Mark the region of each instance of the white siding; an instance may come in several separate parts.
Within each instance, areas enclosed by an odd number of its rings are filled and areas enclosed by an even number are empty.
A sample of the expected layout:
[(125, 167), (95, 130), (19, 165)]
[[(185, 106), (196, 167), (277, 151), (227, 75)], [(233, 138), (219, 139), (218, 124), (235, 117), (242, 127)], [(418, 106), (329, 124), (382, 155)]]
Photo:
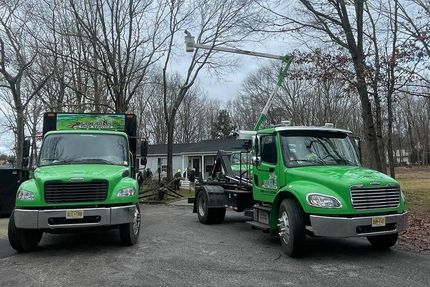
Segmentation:
[[(147, 166), (145, 167), (150, 168), (150, 169), (154, 175), (157, 173), (159, 158), (165, 158), (167, 157), (159, 156), (148, 156), (147, 161)], [(183, 174), (182, 165), (182, 156), (177, 155), (173, 156), (173, 174), (175, 174), (179, 168), (181, 170)]]

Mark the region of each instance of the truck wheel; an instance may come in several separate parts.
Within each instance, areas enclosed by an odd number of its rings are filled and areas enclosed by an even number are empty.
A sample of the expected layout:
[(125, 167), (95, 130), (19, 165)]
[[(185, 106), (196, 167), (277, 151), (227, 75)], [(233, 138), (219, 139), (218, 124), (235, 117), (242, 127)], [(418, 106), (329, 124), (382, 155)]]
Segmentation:
[(12, 213), (9, 220), (8, 229), (8, 237), (10, 245), (16, 250), (20, 252), (27, 252), (31, 251), (35, 249), (39, 243), (42, 237), (43, 232), (39, 230), (31, 229), (25, 229), (17, 228), (14, 221), (14, 213)]
[(291, 199), (284, 199), (281, 203), (279, 209), (279, 235), (281, 240), (282, 248), (285, 254), (291, 257), (297, 257), (301, 255), (305, 243), (306, 237), (304, 217), (304, 213), (299, 205), (295, 200)]
[(137, 204), (136, 207), (133, 220), (132, 222), (120, 225), (119, 230), (120, 234), (120, 238), (122, 245), (127, 246), (131, 246), (137, 243), (139, 237), (140, 231), (141, 220), (141, 216), (139, 204)]
[(207, 193), (202, 191), (198, 193), (197, 200), (197, 212), (199, 221), (204, 224), (209, 224), (220, 223), (224, 220), (225, 216), (226, 210), (225, 208), (209, 208), (207, 207), (208, 199)]
[(367, 238), (368, 240), (371, 244), (373, 246), (380, 249), (386, 249), (391, 247), (395, 245), (397, 241), (398, 237), (398, 233), (394, 233), (396, 234), (381, 235), (377, 236), (368, 236)]

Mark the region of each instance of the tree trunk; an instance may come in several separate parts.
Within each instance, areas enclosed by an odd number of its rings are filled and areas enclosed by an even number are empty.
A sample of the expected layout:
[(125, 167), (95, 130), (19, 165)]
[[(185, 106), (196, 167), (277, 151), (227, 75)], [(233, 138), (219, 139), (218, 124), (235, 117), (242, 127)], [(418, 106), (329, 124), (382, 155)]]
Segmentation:
[(381, 158), (378, 146), (377, 136), (373, 116), (371, 104), (369, 98), (367, 87), (365, 69), (365, 56), (363, 48), (363, 37), (364, 33), (363, 28), (363, 15), (364, 7), (363, 9), (364, 1), (362, 0), (357, 0), (355, 3), (357, 29), (356, 33), (357, 37), (355, 41), (353, 30), (350, 25), (347, 13), (347, 9), (343, 1), (338, 2), (342, 11), (340, 14), (342, 21), (342, 26), (345, 32), (346, 39), (348, 44), (348, 48), (354, 65), (355, 74), (357, 82), (356, 87), (360, 98), (362, 110), (362, 118), (364, 127), (365, 143), (369, 156), (370, 167), (379, 171), (384, 172), (381, 163)]
[(116, 99), (115, 108), (115, 112), (118, 113), (122, 114), (127, 112), (128, 108), (125, 98), (126, 97), (120, 94), (116, 94), (118, 95), (115, 95)]
[[(364, 78), (362, 80), (358, 80), (357, 88), (360, 98), (362, 110), (362, 117), (364, 130), (365, 140), (365, 144), (368, 151), (370, 167), (379, 171), (383, 172), (383, 169), (381, 165), (380, 153), (379, 152), (376, 133), (370, 101), (369, 100), (366, 85)], [(357, 75), (357, 79), (359, 79), (358, 74)]]
[(173, 176), (173, 151), (174, 131), (174, 127), (175, 123), (174, 118), (173, 116), (169, 122), (168, 121), (167, 128), (168, 131), (167, 136), (168, 134), (167, 141), (167, 175), (168, 181), (172, 180)]
[(378, 93), (377, 95), (377, 89), (374, 89), (375, 112), (375, 113), (376, 119), (375, 125), (376, 123), (376, 133), (378, 145), (379, 152), (381, 156), (381, 165), (384, 173), (388, 172), (387, 171), (385, 167), (387, 161), (385, 151), (385, 147), (383, 135), (383, 125), (382, 116), (381, 101)]
[(25, 122), (24, 121), (24, 110), (22, 106), (18, 106), (16, 107), (17, 119), (17, 123), (16, 121), (17, 127), (16, 131), (17, 133), (16, 141), (17, 139), (16, 146), (16, 166), (18, 169), (22, 168), (23, 150)]
[[(387, 147), (388, 157), (390, 176), (394, 178), (395, 178), (394, 162), (393, 149), (392, 137), (393, 125), (393, 121), (392, 100), (392, 93), (391, 95), (389, 94), (387, 98), (388, 119), (388, 134)], [(400, 160), (401, 162), (401, 158), (400, 156)]]

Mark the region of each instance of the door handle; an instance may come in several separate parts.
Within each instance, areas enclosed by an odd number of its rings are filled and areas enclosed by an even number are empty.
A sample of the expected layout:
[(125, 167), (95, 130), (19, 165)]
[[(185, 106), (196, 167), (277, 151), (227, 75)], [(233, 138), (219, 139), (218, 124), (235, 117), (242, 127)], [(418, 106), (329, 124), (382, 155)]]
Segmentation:
[(275, 170), (275, 168), (273, 167), (271, 167), (267, 170), (270, 172), (274, 172)]

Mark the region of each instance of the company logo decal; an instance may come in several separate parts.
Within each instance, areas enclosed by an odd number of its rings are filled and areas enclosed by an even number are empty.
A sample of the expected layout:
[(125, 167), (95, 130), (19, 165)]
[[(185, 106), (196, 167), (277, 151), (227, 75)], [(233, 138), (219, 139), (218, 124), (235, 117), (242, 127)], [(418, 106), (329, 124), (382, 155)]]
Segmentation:
[(275, 173), (273, 171), (269, 176), (269, 178), (268, 179), (263, 181), (263, 183), (262, 188), (269, 189), (277, 189), (277, 177)]

